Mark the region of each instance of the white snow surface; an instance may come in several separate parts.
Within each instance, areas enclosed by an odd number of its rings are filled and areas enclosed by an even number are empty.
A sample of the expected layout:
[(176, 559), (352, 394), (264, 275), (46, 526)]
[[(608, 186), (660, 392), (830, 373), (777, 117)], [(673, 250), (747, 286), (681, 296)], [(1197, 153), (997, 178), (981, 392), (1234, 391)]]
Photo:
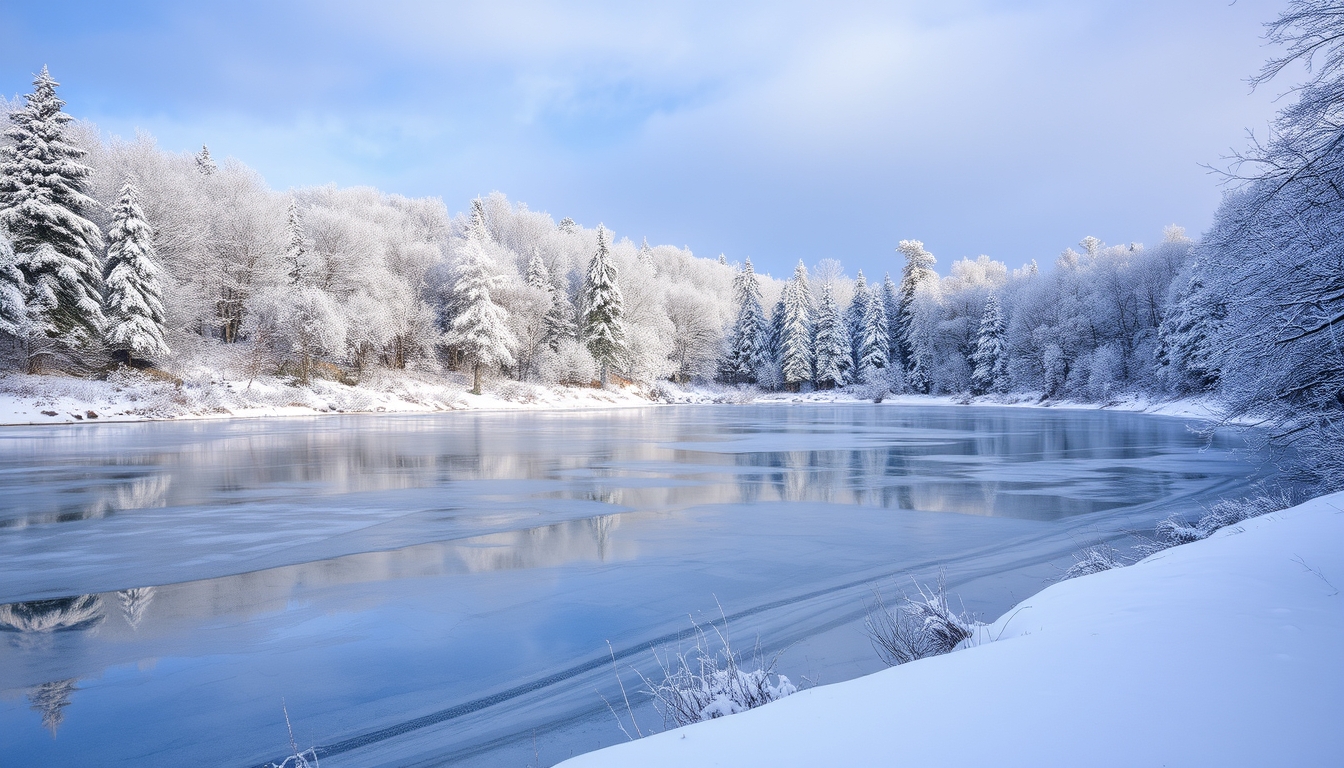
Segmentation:
[(1334, 494), (1220, 530), (1208, 539), (1160, 552), (1134, 565), (1058, 583), (1019, 604), (982, 633), (982, 644), (845, 682), (808, 689), (766, 706), (586, 754), (560, 764), (568, 768), (755, 766), (929, 766), (949, 763), (1003, 766), (1317, 766), (1342, 764), (1344, 753), (1344, 594), (1344, 494)]

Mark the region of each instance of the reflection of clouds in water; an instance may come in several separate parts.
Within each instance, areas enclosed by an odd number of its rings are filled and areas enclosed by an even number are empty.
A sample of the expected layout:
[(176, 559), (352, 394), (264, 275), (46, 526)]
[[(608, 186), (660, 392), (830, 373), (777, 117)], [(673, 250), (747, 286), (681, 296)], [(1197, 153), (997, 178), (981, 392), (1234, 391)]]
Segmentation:
[(155, 593), (155, 587), (140, 587), (120, 591), (117, 594), (121, 604), (123, 617), (128, 624), (134, 629), (138, 628)]
[(71, 697), (76, 688), (77, 678), (44, 683), (28, 689), (27, 696), (32, 710), (40, 713), (43, 726), (51, 732), (52, 738), (56, 739), (57, 731), (64, 719), (64, 710), (71, 702)]

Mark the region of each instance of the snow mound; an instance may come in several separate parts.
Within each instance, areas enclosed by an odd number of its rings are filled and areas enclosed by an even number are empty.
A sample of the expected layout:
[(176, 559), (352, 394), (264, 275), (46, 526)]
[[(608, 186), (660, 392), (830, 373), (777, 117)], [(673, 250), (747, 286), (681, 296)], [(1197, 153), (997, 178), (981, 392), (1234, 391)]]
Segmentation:
[(978, 635), (979, 646), (920, 660), (851, 681), (801, 691), (761, 708), (667, 732), (570, 759), (565, 768), (692, 766), (943, 765), (951, 747), (958, 763), (1004, 766), (1246, 766), (1338, 764), (1344, 752), (1344, 663), (1340, 656), (1344, 618), (1344, 494), (1335, 494), (1221, 529), (1206, 539), (1155, 554), (1130, 567), (1105, 571), (1055, 584), (1025, 601)]

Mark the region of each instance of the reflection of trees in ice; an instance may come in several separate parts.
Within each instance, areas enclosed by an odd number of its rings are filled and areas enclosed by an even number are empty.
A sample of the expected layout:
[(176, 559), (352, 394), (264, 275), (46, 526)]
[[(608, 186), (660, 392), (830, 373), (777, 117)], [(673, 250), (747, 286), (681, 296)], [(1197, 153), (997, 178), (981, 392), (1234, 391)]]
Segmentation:
[(505, 532), (477, 537), (456, 547), (456, 554), (469, 571), (476, 572), (547, 567), (579, 560), (607, 560), (612, 554), (611, 532), (620, 525), (620, 514), (610, 514), (518, 531)]
[(605, 562), (608, 556), (610, 532), (619, 525), (619, 515), (600, 515), (587, 520), (588, 525), (593, 529), (598, 548), (599, 559)]
[(137, 628), (154, 596), (155, 591), (154, 587), (140, 587), (119, 591), (117, 594), (122, 608), (123, 618), (133, 629)]
[(64, 717), (64, 710), (71, 702), (71, 697), (76, 688), (77, 678), (44, 683), (29, 689), (27, 694), (32, 710), (40, 713), (43, 726), (50, 731), (54, 740)]
[(122, 510), (129, 510), (162, 507), (166, 505), (167, 493), (172, 482), (172, 475), (165, 473), (139, 476), (130, 481), (109, 486), (101, 498), (90, 505), (88, 517), (104, 517)]
[(73, 597), (23, 602), (0, 606), (0, 630), (25, 634), (45, 634), (55, 632), (92, 629), (102, 623), (105, 617), (101, 598), (97, 595), (82, 595)]

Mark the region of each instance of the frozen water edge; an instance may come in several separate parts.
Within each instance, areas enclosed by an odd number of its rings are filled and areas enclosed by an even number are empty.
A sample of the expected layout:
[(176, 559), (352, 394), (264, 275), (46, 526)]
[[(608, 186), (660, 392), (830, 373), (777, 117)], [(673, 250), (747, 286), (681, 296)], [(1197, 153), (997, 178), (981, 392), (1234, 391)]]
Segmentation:
[[(1335, 763), (1344, 749), (1344, 733), (1336, 727), (1344, 712), (1344, 669), (1337, 654), (1344, 623), (1339, 586), (1344, 579), (1344, 494), (1334, 494), (1223, 529), (1208, 539), (1158, 553), (1137, 564), (1056, 584), (1027, 599), (986, 629), (987, 644), (806, 691), (761, 708), (590, 753), (563, 763), (567, 767), (720, 765), (808, 766), (829, 764), (840, 754), (849, 766), (890, 765), (895, 755), (907, 765), (940, 765), (954, 744), (958, 761), (1011, 766), (1066, 765), (1083, 760), (1090, 765), (1321, 765)], [(893, 727), (911, 737), (892, 736)]]
[[(850, 389), (804, 393), (764, 392), (723, 388), (680, 388), (665, 383), (654, 389), (634, 385), (603, 388), (541, 385), (499, 380), (482, 395), (472, 395), (458, 376), (443, 377), (411, 372), (380, 372), (356, 387), (319, 379), (302, 388), (279, 378), (261, 377), (254, 380), (233, 380), (207, 373), (179, 384), (128, 371), (104, 380), (16, 374), (0, 375), (0, 426), (87, 423), (93, 421), (129, 422), (170, 419), (264, 418), (344, 413), (426, 413), (465, 410), (553, 410), (651, 406), (667, 404), (781, 403), (859, 403), (870, 401)], [(904, 395), (888, 396), (884, 405), (975, 405), (1119, 410), (1212, 421), (1220, 419), (1217, 401), (1206, 396), (1163, 401), (1132, 394), (1106, 403), (1043, 400), (1035, 393), (977, 397)]]

